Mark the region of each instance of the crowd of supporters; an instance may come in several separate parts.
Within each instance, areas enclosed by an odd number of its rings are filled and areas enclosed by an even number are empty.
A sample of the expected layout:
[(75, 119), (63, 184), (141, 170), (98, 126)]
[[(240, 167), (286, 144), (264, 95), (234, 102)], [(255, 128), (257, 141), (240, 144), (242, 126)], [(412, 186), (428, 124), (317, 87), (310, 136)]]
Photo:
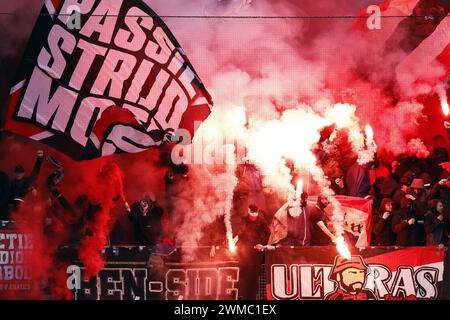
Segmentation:
[[(332, 189), (336, 195), (369, 198), (373, 200), (371, 223), (371, 242), (367, 245), (378, 246), (418, 246), (431, 245), (448, 246), (450, 230), (450, 175), (448, 169), (448, 153), (443, 136), (436, 136), (430, 156), (422, 158), (412, 155), (399, 156), (389, 163), (377, 158), (369, 164), (359, 165), (356, 161), (344, 169), (339, 168), (328, 171)], [(338, 236), (326, 209), (331, 199), (319, 194), (318, 200), (308, 201), (308, 193), (299, 194), (297, 199), (283, 199), (273, 190), (263, 187), (261, 174), (256, 166), (246, 163), (237, 166), (236, 175), (239, 181), (234, 191), (232, 217), (235, 242), (239, 242), (238, 248), (253, 248), (259, 251), (279, 245), (310, 246), (330, 246)], [(181, 192), (189, 183), (189, 166), (169, 164), (164, 180), (166, 198), (157, 200), (154, 196), (146, 195), (131, 205), (125, 202), (125, 211), (133, 231), (134, 244), (151, 246), (162, 242), (175, 245), (174, 232), (183, 222), (183, 217), (174, 215), (174, 206)], [(81, 195), (71, 205), (57, 189), (64, 176), (62, 165), (52, 156), (44, 157), (43, 151), (37, 151), (34, 165), (29, 174), (22, 165), (17, 165), (11, 175), (0, 171), (0, 212), (2, 220), (10, 220), (12, 214), (17, 211), (27, 196), (37, 196), (37, 178), (44, 160), (51, 162), (56, 168), (47, 179), (45, 191), (51, 206), (57, 205), (67, 211), (85, 211), (80, 220), (74, 221), (74, 226), (79, 226), (101, 209)], [(203, 231), (204, 235), (199, 244), (209, 246), (213, 256), (216, 246), (226, 245), (224, 221), (222, 216)], [(320, 157), (317, 151), (318, 161), (327, 161)]]
[[(444, 146), (444, 137), (436, 136), (434, 140), (435, 146), (428, 158), (419, 158), (415, 156), (403, 155), (387, 163), (378, 159), (366, 167), (355, 164), (346, 175), (332, 177), (333, 182), (332, 186), (337, 194), (364, 197), (373, 199), (373, 209), (371, 223), (371, 246), (416, 246), (433, 245), (448, 246), (450, 231), (449, 199), (450, 177), (447, 166), (448, 160), (448, 151)], [(360, 172), (356, 174), (352, 172), (356, 166)]]

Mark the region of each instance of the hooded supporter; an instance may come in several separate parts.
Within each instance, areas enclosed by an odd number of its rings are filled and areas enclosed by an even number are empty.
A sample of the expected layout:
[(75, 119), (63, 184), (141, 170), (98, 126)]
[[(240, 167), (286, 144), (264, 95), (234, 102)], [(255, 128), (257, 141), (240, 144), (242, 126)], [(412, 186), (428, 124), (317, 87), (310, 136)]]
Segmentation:
[(423, 217), (425, 213), (425, 212), (427, 197), (426, 193), (424, 180), (419, 178), (420, 179), (414, 179), (410, 186), (410, 190), (406, 196), (407, 197), (411, 199), (413, 203), (413, 209), (418, 217)]
[(418, 245), (417, 226), (417, 220), (413, 210), (412, 209), (412, 201), (405, 197), (400, 198), (400, 209), (396, 210), (392, 219), (392, 229), (396, 236), (396, 240), (395, 245), (405, 247), (410, 246), (414, 246)]
[(10, 181), (9, 203), (12, 210), (17, 210), (20, 204), (25, 201), (26, 195), (31, 192), (34, 195), (38, 194), (35, 185), (37, 179), (42, 165), (44, 155), (42, 150), (38, 150), (36, 154), (36, 159), (31, 173), (29, 176), (25, 176), (25, 168), (21, 165), (17, 165), (14, 170), (14, 179)]
[(398, 170), (400, 165), (399, 161), (395, 160), (391, 162), (390, 167), (390, 176), (398, 182), (400, 180), (401, 176), (399, 174), (399, 170)]
[(424, 218), (426, 211), (427, 203), (427, 199), (424, 180), (419, 178), (420, 179), (414, 179), (410, 187), (409, 193), (404, 196), (412, 201), (412, 209), (414, 213), (416, 220), (416, 245), (420, 246), (425, 245), (426, 241), (426, 235), (424, 223)]
[(385, 178), (384, 178), (381, 184), (380, 189), (380, 197), (383, 198), (392, 198), (394, 195), (399, 186), (398, 182), (393, 178), (393, 177), (389, 176)]
[(448, 245), (448, 240), (450, 228), (450, 222), (449, 224), (448, 214), (445, 214), (444, 209), (443, 203), (438, 199), (434, 199), (429, 201), (429, 208), (425, 216), (425, 227), (427, 235), (427, 240), (426, 244), (429, 246), (434, 245)]
[(373, 245), (378, 246), (391, 246), (395, 244), (395, 235), (392, 229), (393, 210), (393, 206), (392, 199), (388, 198), (383, 198), (381, 202), (381, 206), (377, 213), (373, 215), (372, 229), (373, 231)]
[(439, 148), (435, 148), (433, 151), (433, 158), (436, 162), (438, 164), (445, 162), (447, 162), (449, 159), (448, 151), (447, 148), (443, 147)]

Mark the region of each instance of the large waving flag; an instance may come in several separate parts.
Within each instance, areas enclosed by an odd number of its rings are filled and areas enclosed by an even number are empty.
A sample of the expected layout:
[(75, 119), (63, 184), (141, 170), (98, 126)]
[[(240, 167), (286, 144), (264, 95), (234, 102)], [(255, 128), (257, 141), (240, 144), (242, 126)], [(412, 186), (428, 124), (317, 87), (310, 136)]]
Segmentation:
[(185, 129), (192, 137), (198, 124), (210, 114), (212, 103), (211, 98), (178, 42), (161, 19), (141, 0), (46, 0), (33, 32), (10, 94), (4, 130), (44, 142), (77, 160), (90, 159), (117, 153), (139, 152), (162, 144), (178, 129)]
[[(413, 82), (425, 72), (417, 72), (413, 70), (425, 70), (437, 62), (443, 67), (442, 78), (443, 80), (450, 75), (450, 20), (448, 16), (450, 8), (450, 1), (446, 0), (384, 0), (386, 1), (375, 2), (359, 12), (359, 16), (369, 16), (374, 5), (379, 8), (382, 19), (381, 29), (370, 30), (366, 24), (367, 19), (358, 19), (354, 25), (355, 29), (362, 31), (372, 44), (387, 52), (397, 47), (401, 48), (406, 54), (405, 58), (397, 65), (396, 72), (401, 78), (403, 73), (408, 75), (411, 79), (401, 79), (408, 82)], [(413, 76), (417, 73), (417, 77)]]

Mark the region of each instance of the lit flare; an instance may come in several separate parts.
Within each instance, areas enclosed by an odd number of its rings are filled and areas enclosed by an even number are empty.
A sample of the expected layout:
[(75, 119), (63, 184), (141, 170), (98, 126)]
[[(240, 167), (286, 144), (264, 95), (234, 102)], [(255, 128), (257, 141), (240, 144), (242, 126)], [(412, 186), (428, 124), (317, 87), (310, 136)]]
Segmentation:
[(297, 183), (296, 191), (298, 196), (300, 196), (302, 194), (303, 190), (303, 183), (302, 179), (299, 179)]
[(339, 236), (335, 241), (337, 250), (342, 257), (348, 260), (351, 258), (351, 254), (342, 236)]
[(446, 99), (441, 99), (441, 106), (443, 113), (446, 117), (449, 115), (449, 105)]
[(372, 128), (368, 123), (365, 128), (366, 140), (367, 141), (373, 141), (374, 137), (374, 133)]
[(231, 240), (228, 240), (228, 245), (229, 251), (232, 255), (233, 254), (235, 253), (237, 248), (235, 243), (233, 239), (229, 239)]

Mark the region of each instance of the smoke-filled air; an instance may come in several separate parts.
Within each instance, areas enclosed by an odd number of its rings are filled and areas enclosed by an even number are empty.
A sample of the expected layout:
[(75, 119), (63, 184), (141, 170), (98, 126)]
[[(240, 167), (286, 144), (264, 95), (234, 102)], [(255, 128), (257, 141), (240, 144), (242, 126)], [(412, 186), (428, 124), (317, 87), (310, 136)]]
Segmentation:
[[(433, 60), (427, 46), (411, 55), (413, 43), (405, 43), (406, 28), (398, 28), (402, 18), (382, 19), (383, 29), (368, 30), (365, 19), (300, 19), (295, 16), (359, 16), (371, 2), (357, 1), (191, 0), (147, 1), (173, 32), (215, 103), (208, 118), (200, 124), (191, 144), (182, 143), (131, 154), (117, 154), (97, 159), (77, 162), (48, 146), (6, 133), (0, 139), (0, 169), (11, 175), (17, 164), (23, 165), (27, 173), (31, 172), (37, 149), (45, 152), (37, 184), (43, 186), (33, 200), (12, 215), (19, 229), (38, 239), (31, 263), (39, 273), (32, 276), (42, 279), (42, 288), (52, 288), (51, 296), (70, 299), (72, 294), (66, 287), (65, 270), (68, 262), (57, 254), (60, 246), (71, 246), (86, 269), (86, 276), (96, 275), (104, 265), (102, 249), (111, 243), (112, 232), (121, 244), (130, 244), (132, 233), (125, 208), (146, 196), (162, 208), (163, 243), (180, 247), (183, 261), (195, 261), (198, 246), (210, 246), (218, 236), (228, 246), (231, 257), (237, 245), (235, 217), (241, 216), (249, 204), (255, 203), (271, 216), (287, 201), (294, 201), (304, 192), (311, 196), (324, 196), (331, 204), (333, 229), (338, 237), (343, 233), (343, 212), (332, 187), (332, 179), (353, 166), (366, 169), (379, 162), (388, 167), (393, 160), (405, 156), (427, 159), (432, 154), (433, 136), (446, 133), (443, 123), (448, 112), (448, 72), (437, 55), (446, 47), (437, 48)], [(32, 26), (42, 5), (34, 4), (25, 15), (22, 9), (29, 1), (11, 2), (9, 11), (20, 12), (13, 27), (7, 17), (1, 17), (2, 34), (15, 34), (0, 45), (0, 57), (7, 80), (2, 80), (0, 97), (6, 97)], [(50, 175), (60, 168), (64, 168), (64, 179), (53, 189)], [(259, 192), (249, 194), (253, 181), (248, 179), (249, 171), (260, 178)], [(64, 196), (65, 206), (55, 199), (55, 192)], [(33, 296), (40, 297), (50, 293), (38, 289)], [(391, 15), (400, 15), (405, 8), (399, 7)], [(420, 1), (408, 1), (413, 7)]]

